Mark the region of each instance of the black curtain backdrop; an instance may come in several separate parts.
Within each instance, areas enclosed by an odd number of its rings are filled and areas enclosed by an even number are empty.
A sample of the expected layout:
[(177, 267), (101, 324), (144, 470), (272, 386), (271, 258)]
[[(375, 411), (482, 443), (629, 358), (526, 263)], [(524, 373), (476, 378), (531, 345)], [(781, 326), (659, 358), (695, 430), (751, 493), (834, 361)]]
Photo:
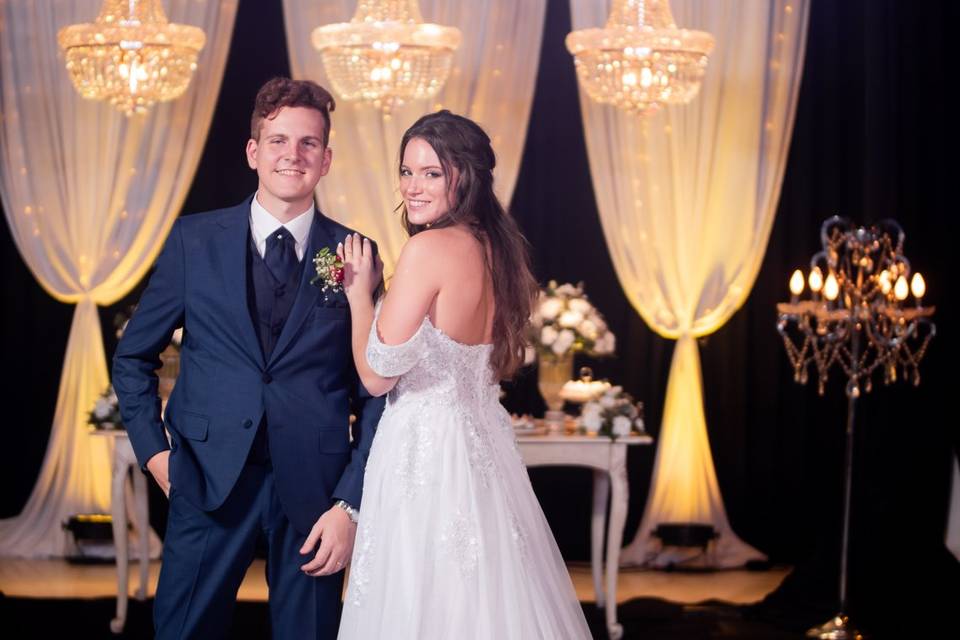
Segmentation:
[[(957, 76), (945, 39), (960, 15), (955, 2), (874, 0), (814, 0), (795, 128), (778, 211), (759, 277), (747, 302), (722, 329), (701, 341), (706, 414), (712, 451), (729, 518), (738, 534), (777, 562), (793, 564), (797, 569), (758, 611), (803, 625), (833, 611), (839, 562), (845, 409), (843, 382), (836, 373), (824, 396), (794, 382), (775, 324), (775, 303), (786, 299), (788, 276), (818, 249), (820, 222), (835, 213), (865, 224), (893, 217), (904, 227), (907, 257), (928, 279), (927, 303), (937, 305), (938, 333), (923, 364), (921, 385), (876, 386), (858, 402), (851, 549), (851, 610), (879, 635), (902, 633), (917, 623), (908, 614), (923, 611), (937, 625), (960, 599), (958, 564), (943, 547), (952, 457), (959, 447), (949, 365), (957, 352), (952, 256), (958, 238), (953, 199), (958, 127), (947, 94)], [(652, 333), (623, 297), (604, 243), (590, 180), (572, 62), (562, 43), (571, 26), (567, 0), (550, 0), (533, 108), (520, 175), (511, 208), (532, 245), (535, 270), (540, 280), (581, 281), (619, 338), (617, 359), (582, 361), (645, 401), (648, 430), (657, 437), (673, 345)], [(0, 456), (0, 518), (18, 514), (34, 484), (46, 447), (72, 311), (43, 293), (18, 254), (6, 225), (0, 225), (4, 310), (0, 317), (7, 350), (3, 396), (8, 438)], [(182, 212), (186, 214), (237, 203), (256, 188), (256, 179), (243, 157), (253, 99), (260, 85), (274, 75), (290, 74), (280, 4), (241, 0), (219, 101), (199, 169)], [(578, 561), (589, 558), (590, 471), (554, 468), (530, 470), (532, 479), (565, 557)], [(648, 447), (632, 449), (629, 462), (631, 496), (625, 544), (637, 529), (649, 486), (655, 450)], [(543, 411), (532, 371), (508, 386), (507, 406), (518, 411)], [(114, 349), (113, 316), (138, 298), (143, 282), (125, 300), (101, 312), (108, 358)], [(152, 494), (153, 517), (161, 532), (165, 516), (161, 494)]]

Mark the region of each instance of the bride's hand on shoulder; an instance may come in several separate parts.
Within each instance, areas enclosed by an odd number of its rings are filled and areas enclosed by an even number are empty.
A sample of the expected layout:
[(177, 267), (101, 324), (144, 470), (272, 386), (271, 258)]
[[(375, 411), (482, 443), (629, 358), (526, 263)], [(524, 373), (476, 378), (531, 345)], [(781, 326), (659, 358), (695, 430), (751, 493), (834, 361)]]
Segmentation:
[(379, 255), (375, 255), (372, 242), (367, 238), (355, 233), (347, 235), (343, 242), (338, 245), (337, 253), (344, 265), (343, 287), (349, 303), (353, 304), (355, 300), (364, 299), (368, 301), (382, 279), (383, 264)]

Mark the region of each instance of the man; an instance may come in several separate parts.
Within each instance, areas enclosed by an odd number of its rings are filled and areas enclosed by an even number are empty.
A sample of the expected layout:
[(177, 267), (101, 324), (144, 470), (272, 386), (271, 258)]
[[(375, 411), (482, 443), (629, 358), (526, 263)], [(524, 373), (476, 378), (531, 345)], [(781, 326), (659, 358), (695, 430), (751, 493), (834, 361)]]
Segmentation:
[[(157, 638), (217, 638), (228, 633), (237, 590), (253, 557), (258, 539), (265, 540), (273, 638), (335, 638), (337, 631), (344, 569), (351, 556), (367, 455), (383, 405), (361, 387), (352, 362), (349, 309), (335, 272), (315, 265), (314, 258), (325, 249), (332, 253), (350, 230), (323, 216), (314, 206), (313, 190), (330, 168), (333, 153), (327, 145), (334, 102), (328, 91), (311, 82), (277, 78), (263, 86), (257, 96), (245, 155), (260, 179), (257, 192), (240, 205), (176, 220), (148, 285), (117, 349), (112, 372), (124, 422), (138, 458), (169, 497), (169, 516), (154, 614)], [(183, 326), (180, 376), (162, 417), (155, 370), (160, 365), (159, 355), (178, 326)], [(356, 415), (350, 437), (349, 413)]]

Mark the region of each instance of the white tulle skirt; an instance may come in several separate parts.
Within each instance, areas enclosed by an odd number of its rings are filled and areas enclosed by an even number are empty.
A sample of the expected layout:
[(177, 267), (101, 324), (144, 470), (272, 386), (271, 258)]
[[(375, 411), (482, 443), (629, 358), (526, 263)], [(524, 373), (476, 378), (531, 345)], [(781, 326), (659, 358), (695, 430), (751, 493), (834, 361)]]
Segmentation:
[(414, 640), (467, 638), (479, 640), (585, 639), (591, 637), (566, 568), (521, 461), (508, 416), (494, 397), (474, 403), (471, 411), (427, 394), (408, 393), (387, 406), (368, 459), (360, 519), (339, 635), (340, 640)]

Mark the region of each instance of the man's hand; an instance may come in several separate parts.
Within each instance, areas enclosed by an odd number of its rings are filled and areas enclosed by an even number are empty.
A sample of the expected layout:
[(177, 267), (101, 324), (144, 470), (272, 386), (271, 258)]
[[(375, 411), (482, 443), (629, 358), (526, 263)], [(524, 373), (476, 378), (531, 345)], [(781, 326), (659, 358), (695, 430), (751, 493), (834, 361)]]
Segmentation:
[(147, 463), (147, 468), (167, 497), (169, 498), (170, 485), (169, 478), (169, 462), (170, 450), (164, 450), (154, 455)]
[(313, 559), (301, 566), (301, 570), (313, 577), (328, 575), (344, 569), (351, 558), (356, 532), (356, 524), (351, 521), (347, 513), (335, 505), (318, 519), (300, 550), (301, 555), (311, 554), (319, 541), (319, 546)]

